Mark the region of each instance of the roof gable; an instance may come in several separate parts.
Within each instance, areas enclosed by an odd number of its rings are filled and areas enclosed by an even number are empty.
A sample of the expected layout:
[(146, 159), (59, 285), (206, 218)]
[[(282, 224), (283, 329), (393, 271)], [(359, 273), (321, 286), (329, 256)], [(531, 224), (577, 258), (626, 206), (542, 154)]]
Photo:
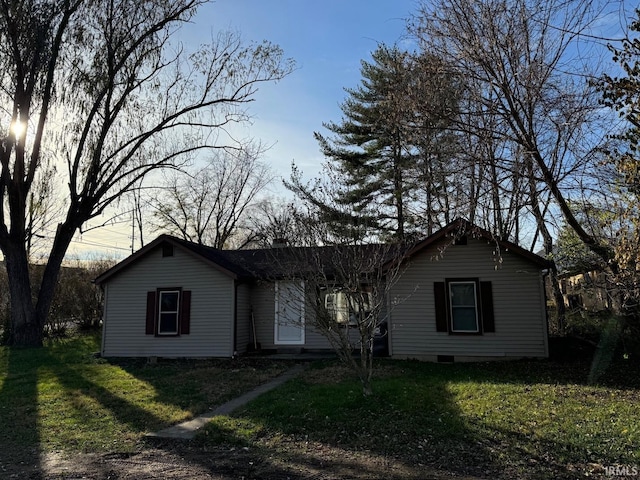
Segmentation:
[(489, 232), (466, 220), (458, 218), (428, 237), (416, 243), (408, 249), (405, 258), (416, 255), (445, 238), (451, 238), (452, 242), (461, 237), (470, 235), (474, 238), (483, 238), (499, 246), (503, 251), (513, 253), (528, 260), (542, 268), (547, 268), (550, 266), (549, 261), (507, 240), (499, 239)]
[(100, 275), (93, 282), (99, 285), (104, 284), (114, 276), (123, 272), (130, 266), (160, 247), (167, 244), (180, 249), (188, 253), (197, 257), (204, 262), (234, 279), (246, 277), (250, 277), (251, 273), (246, 271), (240, 266), (228, 259), (224, 251), (187, 241), (168, 235), (161, 235), (156, 239)]

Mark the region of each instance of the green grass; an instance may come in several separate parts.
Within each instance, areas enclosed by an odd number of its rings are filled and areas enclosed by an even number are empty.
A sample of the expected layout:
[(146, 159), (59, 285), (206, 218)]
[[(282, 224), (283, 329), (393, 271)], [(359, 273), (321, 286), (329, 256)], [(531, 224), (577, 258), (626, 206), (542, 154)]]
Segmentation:
[(287, 365), (263, 361), (177, 361), (148, 364), (144, 361), (109, 362), (94, 355), (99, 349), (99, 338), (94, 335), (54, 341), (43, 349), (13, 349), (0, 347), (0, 426), (0, 443), (3, 447), (0, 456), (31, 458), (34, 451), (99, 452), (136, 451), (144, 434), (184, 420), (233, 398), (283, 371)]
[[(373, 396), (365, 398), (350, 371), (330, 362), (316, 364), (298, 378), (266, 394), (231, 416), (215, 417), (195, 443), (198, 447), (242, 446), (266, 459), (279, 456), (285, 464), (301, 448), (311, 448), (315, 459), (319, 445), (335, 453), (324, 462), (330, 466), (341, 454), (376, 459), (361, 471), (374, 471), (385, 458), (410, 467), (424, 465), (455, 474), (470, 474), (494, 478), (575, 478), (598, 472), (598, 467), (617, 465), (640, 466), (640, 377), (638, 369), (622, 363), (604, 370), (599, 386), (587, 382), (591, 369), (588, 362), (561, 363), (538, 361), (443, 365), (427, 363), (383, 361), (377, 365)], [(228, 361), (171, 361), (151, 365), (143, 361), (110, 362), (92, 355), (100, 348), (98, 337), (81, 337), (53, 342), (41, 349), (0, 349), (0, 465), (12, 462), (37, 462), (41, 451), (88, 452), (134, 452), (143, 446), (143, 434), (180, 421), (218, 405), (283, 371), (288, 365), (259, 359)]]
[[(310, 440), (354, 451), (366, 451), (392, 458), (399, 458), (409, 465), (423, 464), (446, 468), (457, 473), (520, 478), (574, 478), (609, 465), (640, 465), (640, 391), (637, 387), (637, 371), (626, 373), (618, 367), (608, 379), (617, 385), (592, 386), (587, 384), (589, 365), (579, 364), (568, 365), (532, 361), (499, 363), (445, 365), (411, 362), (383, 362), (380, 379), (374, 382), (374, 396), (365, 398), (349, 373), (331, 364), (325, 364), (277, 390), (264, 395), (236, 414), (237, 419), (211, 423), (200, 438), (206, 443), (234, 439), (258, 446), (269, 436), (287, 435), (299, 440)], [(626, 378), (630, 386), (620, 385), (620, 379)], [(238, 422), (238, 433), (234, 434), (233, 421)]]

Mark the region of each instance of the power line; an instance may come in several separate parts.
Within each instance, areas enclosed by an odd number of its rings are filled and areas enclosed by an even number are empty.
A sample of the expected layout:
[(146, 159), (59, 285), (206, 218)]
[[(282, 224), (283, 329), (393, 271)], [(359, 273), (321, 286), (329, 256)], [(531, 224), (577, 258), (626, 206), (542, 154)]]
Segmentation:
[(129, 251), (131, 249), (124, 247), (114, 246), (96, 242), (92, 241), (82, 240), (72, 240), (72, 244), (80, 245), (93, 246), (97, 247), (110, 249), (117, 250)]

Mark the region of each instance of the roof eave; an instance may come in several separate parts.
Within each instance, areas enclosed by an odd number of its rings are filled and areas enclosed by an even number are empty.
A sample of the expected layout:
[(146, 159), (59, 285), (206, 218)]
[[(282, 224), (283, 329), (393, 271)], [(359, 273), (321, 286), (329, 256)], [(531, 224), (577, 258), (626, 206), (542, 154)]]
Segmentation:
[(409, 258), (419, 252), (435, 243), (453, 232), (457, 231), (463, 235), (468, 233), (472, 230), (481, 237), (498, 244), (503, 250), (513, 252), (521, 256), (545, 269), (551, 267), (551, 262), (509, 241), (497, 238), (488, 231), (464, 219), (458, 218), (428, 237), (420, 241), (410, 248), (404, 258)]
[(175, 247), (177, 247), (225, 274), (235, 280), (242, 278), (239, 274), (224, 267), (215, 262), (196, 251), (191, 249), (177, 239), (169, 235), (163, 234), (128, 257), (94, 279), (95, 284), (101, 286), (114, 276), (120, 273), (141, 258), (145, 256), (151, 251), (163, 243), (168, 243)]

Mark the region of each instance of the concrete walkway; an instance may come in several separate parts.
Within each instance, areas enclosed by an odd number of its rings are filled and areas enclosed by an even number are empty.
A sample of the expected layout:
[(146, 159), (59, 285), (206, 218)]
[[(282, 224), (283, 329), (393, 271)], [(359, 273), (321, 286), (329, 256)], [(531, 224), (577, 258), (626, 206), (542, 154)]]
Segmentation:
[(298, 364), (279, 376), (266, 383), (262, 384), (253, 390), (242, 395), (226, 403), (219, 406), (213, 410), (186, 422), (152, 433), (147, 434), (146, 437), (157, 438), (165, 438), (190, 440), (194, 438), (197, 431), (207, 423), (214, 417), (220, 415), (228, 415), (236, 409), (246, 404), (261, 395), (279, 386), (300, 374), (306, 367), (306, 365)]

